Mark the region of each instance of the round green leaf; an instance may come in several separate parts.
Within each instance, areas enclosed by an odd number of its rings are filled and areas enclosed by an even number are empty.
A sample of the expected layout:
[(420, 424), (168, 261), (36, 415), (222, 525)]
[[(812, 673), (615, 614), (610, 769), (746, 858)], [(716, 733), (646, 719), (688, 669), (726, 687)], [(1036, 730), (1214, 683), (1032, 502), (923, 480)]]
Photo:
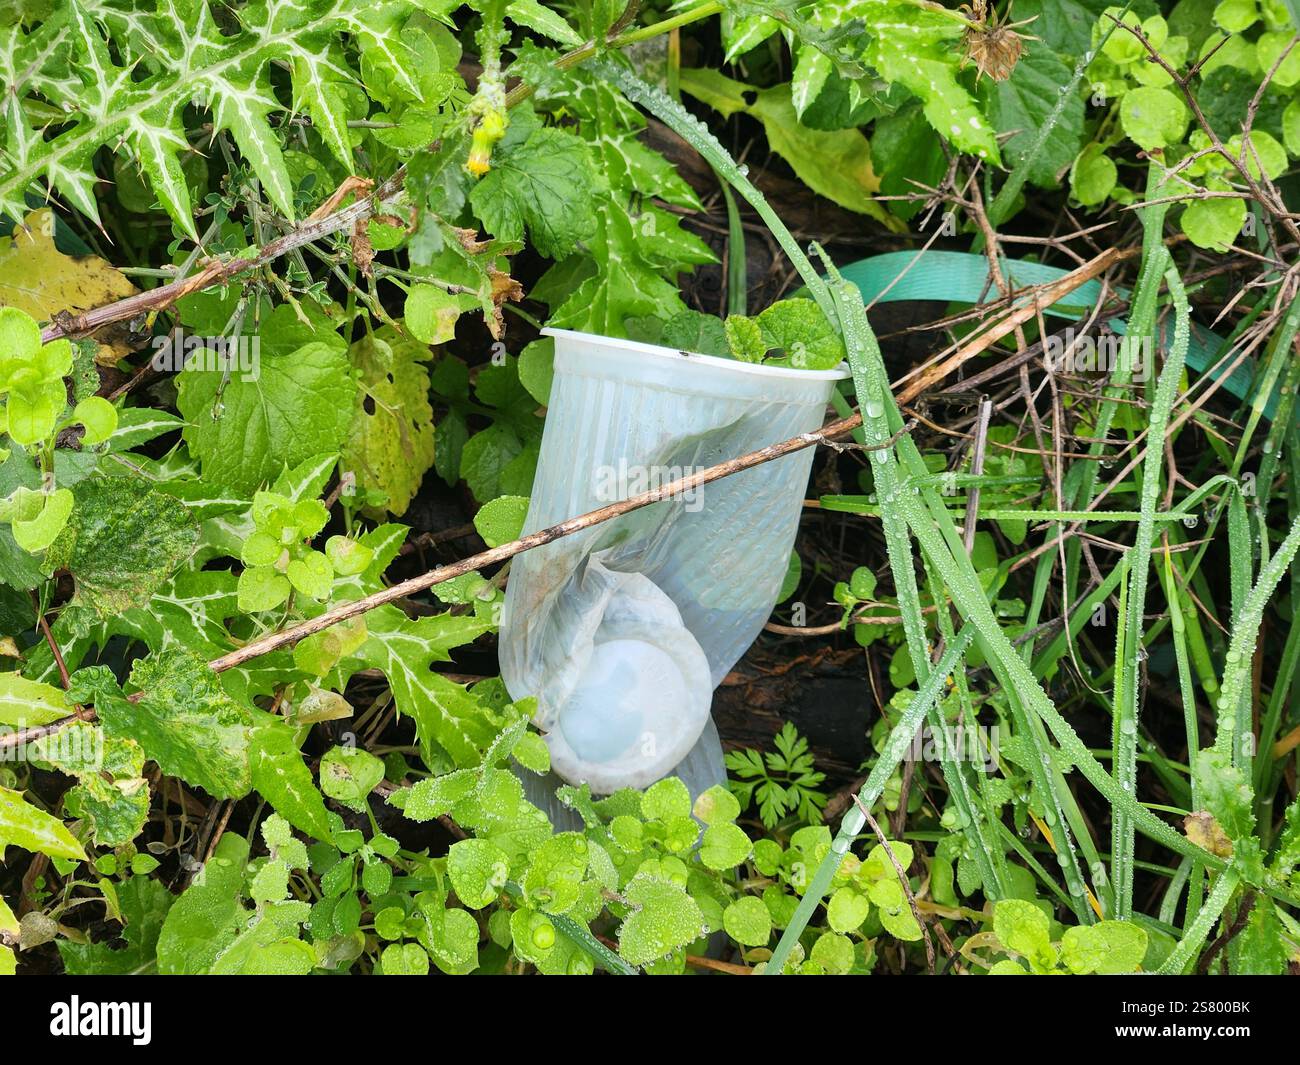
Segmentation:
[(38, 324), (31, 316), (16, 308), (4, 307), (0, 309), (0, 390), (7, 389), (3, 370), (11, 365), (10, 361), (29, 360), (41, 346), (41, 332)]
[(1105, 975), (1115, 975), (1135, 972), (1141, 964), (1146, 953), (1148, 942), (1147, 933), (1137, 925), (1124, 921), (1106, 920), (1092, 926), (1081, 926), (1068, 929), (1062, 938), (1061, 959), (1073, 973), (1097, 973)]
[(1190, 118), (1184, 102), (1170, 90), (1151, 86), (1141, 86), (1125, 94), (1121, 102), (1120, 112), (1121, 124), (1126, 135), (1145, 150), (1163, 148), (1181, 141)]
[(482, 909), (499, 896), (508, 877), (508, 856), (499, 847), (487, 840), (471, 838), (457, 842), (450, 847), (447, 857), (448, 873), (457, 896), (464, 905), (472, 909)]
[(74, 500), (73, 493), (67, 489), (58, 489), (45, 497), (39, 513), (30, 520), (15, 519), (12, 523), (12, 534), (19, 547), (33, 554), (43, 551), (55, 540), (66, 524), (73, 508)]
[(870, 913), (870, 903), (867, 897), (849, 887), (842, 887), (834, 892), (828, 905), (828, 922), (834, 931), (842, 933), (850, 932), (859, 928)]
[(336, 535), (327, 539), (325, 554), (335, 573), (341, 576), (351, 576), (364, 572), (375, 556), (372, 549), (347, 537)]
[(291, 591), (290, 581), (270, 566), (258, 566), (245, 569), (240, 575), (237, 586), (238, 605), (241, 612), (250, 613), (274, 609), (286, 601)]
[(1200, 247), (1218, 251), (1225, 251), (1232, 245), (1244, 223), (1248, 212), (1245, 200), (1238, 198), (1216, 198), (1191, 202), (1184, 211), (1181, 220), (1182, 228), (1192, 242)]
[(1049, 969), (1055, 964), (1055, 951), (1050, 942), (1050, 924), (1048, 916), (1037, 906), (1027, 901), (1016, 899), (1006, 899), (994, 904), (994, 933), (1005, 948), (1022, 956), (1038, 971)]
[(810, 954), (811, 960), (822, 967), (826, 973), (833, 975), (842, 975), (848, 973), (853, 963), (854, 951), (852, 942), (845, 936), (828, 932), (822, 934), (814, 944)]
[(329, 561), (324, 554), (312, 550), (302, 558), (291, 560), (287, 568), (287, 576), (293, 587), (314, 600), (323, 600), (329, 596), (333, 580), (333, 571)]
[[(1135, 35), (1122, 27), (1114, 28), (1102, 48), (1102, 52), (1109, 58), (1119, 64), (1127, 64), (1140, 59), (1146, 52)], [(1113, 26), (1112, 18), (1116, 18), (1126, 25), (1140, 28), (1141, 20), (1137, 14), (1116, 5), (1106, 9), (1094, 28), (1094, 44), (1100, 41), (1102, 35)]]
[[(1256, 52), (1262, 72), (1272, 71), (1274, 65), (1286, 50), (1292, 38), (1294, 31), (1264, 32), (1256, 43)], [(1300, 47), (1292, 48), (1281, 61), (1273, 75), (1270, 84), (1282, 87), (1291, 87), (1300, 81)]]
[(1282, 117), (1282, 129), (1285, 146), (1288, 152), (1294, 156), (1300, 156), (1300, 99), (1293, 99), (1284, 110)]
[(83, 445), (93, 445), (102, 443), (111, 437), (117, 427), (118, 417), (116, 408), (104, 398), (97, 396), (90, 396), (80, 401), (74, 409), (72, 420), (83, 425), (85, 429), (82, 441)]
[(1214, 22), (1227, 33), (1236, 34), (1243, 32), (1255, 23), (1260, 16), (1255, 0), (1222, 0), (1214, 9), (1213, 16)]
[(247, 566), (272, 566), (280, 557), (284, 550), (283, 544), (267, 533), (259, 530), (253, 532), (245, 541), (241, 549), (241, 561)]
[(768, 908), (760, 898), (749, 896), (737, 900), (728, 905), (723, 916), (724, 929), (731, 938), (741, 945), (754, 947), (766, 945), (770, 937), (772, 925)]
[(385, 948), (381, 956), (381, 964), (384, 975), (409, 975), (426, 976), (429, 971), (429, 956), (422, 946), (415, 943), (392, 944)]
[(461, 312), (459, 302), (456, 297), (433, 285), (419, 284), (411, 289), (405, 303), (405, 324), (410, 333), (425, 344), (444, 344), (453, 339), (457, 320)]
[(359, 812), (366, 811), (369, 794), (384, 777), (384, 764), (379, 758), (360, 748), (355, 747), (337, 746), (326, 753), (320, 764), (320, 786), (324, 794)]
[(689, 818), (691, 811), (691, 801), (689, 792), (681, 779), (669, 777), (652, 785), (642, 796), (642, 815), (647, 819), (669, 820), (676, 818)]
[(483, 505), (475, 516), (473, 524), (489, 547), (496, 547), (514, 540), (521, 535), (529, 504), (529, 498), (525, 496), (504, 495), (491, 500)]
[(731, 823), (720, 823), (709, 826), (704, 833), (700, 851), (700, 859), (707, 867), (717, 870), (731, 869), (743, 862), (751, 852), (752, 846), (750, 839), (742, 829)]
[(693, 808), (694, 816), (706, 825), (711, 825), (734, 821), (741, 812), (740, 803), (724, 785), (713, 785), (696, 799)]
[(1082, 206), (1093, 206), (1103, 202), (1115, 187), (1118, 177), (1116, 165), (1105, 153), (1099, 144), (1088, 144), (1077, 157), (1070, 171), (1070, 185), (1073, 196)]
[(1285, 171), (1287, 166), (1287, 152), (1278, 141), (1268, 133), (1257, 129), (1251, 133), (1249, 146), (1244, 146), (1244, 138), (1239, 134), (1231, 138), (1225, 146), (1236, 157), (1243, 158), (1248, 171), (1257, 181), (1260, 177), (1261, 165), (1264, 173), (1270, 179), (1275, 179)]

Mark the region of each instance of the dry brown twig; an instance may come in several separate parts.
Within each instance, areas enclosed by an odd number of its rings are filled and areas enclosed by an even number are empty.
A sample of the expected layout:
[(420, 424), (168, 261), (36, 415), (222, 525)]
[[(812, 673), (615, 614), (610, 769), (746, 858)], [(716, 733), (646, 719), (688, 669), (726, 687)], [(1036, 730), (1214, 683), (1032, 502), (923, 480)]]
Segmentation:
[[(215, 672), (223, 672), (262, 655), (293, 644), (310, 635), (388, 603), (396, 601), (471, 572), (506, 561), (516, 555), (585, 530), (631, 512), (696, 489), (717, 480), (843, 436), (862, 424), (860, 413), (830, 423), (817, 430), (773, 444), (632, 497), (577, 516), (454, 563), (434, 569), (357, 600), (337, 605), (318, 616), (261, 638), (208, 663)], [(76, 720), (88, 720), (91, 711), (87, 710), (48, 724), (0, 736), (0, 750), (30, 743)]]

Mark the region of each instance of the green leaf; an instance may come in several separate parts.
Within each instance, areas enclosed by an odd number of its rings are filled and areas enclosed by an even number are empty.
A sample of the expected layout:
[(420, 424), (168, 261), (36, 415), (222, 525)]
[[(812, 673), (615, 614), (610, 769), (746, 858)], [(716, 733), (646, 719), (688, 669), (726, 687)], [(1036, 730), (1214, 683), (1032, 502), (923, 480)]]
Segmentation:
[(269, 802), (276, 812), (296, 828), (319, 840), (327, 842), (330, 838), (328, 813), (321, 795), (294, 739), (294, 731), (280, 719), (269, 718), (261, 721), (250, 733), (249, 759), (252, 787)]
[(240, 612), (253, 613), (275, 609), (287, 600), (292, 589), (289, 579), (278, 572), (273, 566), (266, 565), (247, 568), (240, 574), (238, 581), (238, 604)]
[(826, 370), (836, 368), (845, 357), (845, 349), (838, 332), (813, 300), (799, 298), (777, 301), (760, 313), (757, 320), (767, 349), (778, 349), (785, 353), (785, 358), (771, 358), (766, 361), (776, 365), (788, 365), (799, 369)]
[(1227, 945), (1233, 975), (1281, 975), (1286, 972), (1288, 960), (1287, 931), (1279, 917), (1279, 912), (1272, 899), (1261, 895), (1255, 898), (1246, 927)]
[[(197, 240), (193, 207), (179, 158), (191, 149), (185, 135), (185, 108), (192, 104), (212, 108), (213, 133), (227, 129), (272, 202), (292, 218), (292, 189), (272, 119), (286, 109), (271, 88), (268, 67), (273, 61), (291, 66), (294, 106), (305, 105), (316, 122), (330, 126), (308, 87), (358, 77), (329, 41), (346, 32), (358, 37), (367, 56), (385, 47), (388, 34), (376, 39), (353, 0), (322, 0), (289, 7), (252, 2), (218, 18), (207, 1), (160, 9), (142, 8), (116, 17), (74, 4), (24, 34), (15, 27), (7, 48), (28, 52), (33, 85), (55, 103), (68, 103), (68, 118), (51, 137), (25, 132), (41, 128), (19, 108), (14, 120), (25, 134), (8, 148), (14, 162), (0, 181), (0, 212), (19, 216), (24, 191), (43, 178), (81, 213), (98, 222), (92, 157), (101, 145), (122, 146), (140, 163), (161, 203), (184, 233)], [(20, 104), (38, 107), (34, 92)]]
[(1212, 198), (1193, 201), (1184, 209), (1180, 220), (1183, 230), (1191, 241), (1198, 246), (1216, 251), (1225, 252), (1233, 245), (1245, 222), (1249, 212), (1245, 200), (1240, 198)]
[(135, 740), (106, 736), (100, 727), (86, 722), (75, 722), (61, 730), (57, 737), (37, 742), (39, 753), (64, 771), (77, 776), (79, 783), (65, 794), (65, 810), (71, 816), (83, 818), (89, 823), (94, 841), (98, 846), (117, 847), (130, 843), (143, 829), (150, 808), (151, 794), (143, 773), (145, 757), (142, 748)]
[(723, 917), (723, 926), (728, 935), (739, 944), (752, 947), (765, 946), (770, 938), (772, 927), (771, 915), (762, 899), (752, 896), (746, 896), (732, 902), (726, 907)]
[[(625, 886), (624, 896), (629, 904), (635, 908), (622, 923), (618, 931), (619, 954), (632, 965), (645, 965), (699, 938), (705, 931), (705, 919), (698, 905), (679, 884), (652, 875), (638, 874)], [(761, 900), (748, 899), (756, 903), (762, 908)]]
[(1285, 148), (1273, 137), (1262, 129), (1251, 132), (1248, 146), (1242, 136), (1238, 134), (1229, 139), (1225, 146), (1234, 157), (1243, 158), (1248, 172), (1257, 182), (1261, 177), (1261, 166), (1264, 175), (1274, 181), (1287, 170), (1287, 154)]
[(538, 733), (528, 732), (521, 736), (511, 753), (521, 766), (535, 773), (544, 774), (550, 771), (550, 752), (544, 740)]
[(846, 933), (858, 929), (866, 919), (870, 911), (870, 901), (868, 897), (847, 886), (838, 889), (832, 894), (827, 907), (828, 924), (835, 932)]
[(84, 425), (85, 431), (81, 441), (83, 445), (93, 445), (105, 442), (113, 435), (117, 428), (118, 416), (116, 408), (104, 398), (97, 396), (90, 396), (80, 401), (73, 410), (72, 421)]
[(377, 757), (358, 747), (335, 746), (321, 759), (320, 770), (321, 789), (328, 796), (359, 812), (367, 811), (370, 792), (384, 779), (384, 763)]
[(511, 0), (506, 9), (506, 17), (518, 24), (538, 32), (570, 47), (580, 45), (583, 39), (561, 16), (536, 0)]
[[(1019, 165), (1032, 149), (1041, 128), (1055, 109), (1062, 89), (1071, 82), (1072, 69), (1049, 48), (1032, 46), (1016, 65), (1010, 79), (988, 82), (989, 116), (1000, 134), (1014, 133), (1002, 146), (1006, 162), (1013, 166)], [(1028, 171), (1028, 181), (1045, 188), (1057, 186), (1057, 176), (1073, 160), (1080, 149), (1084, 123), (1084, 101), (1078, 93), (1072, 93)]]
[(846, 975), (852, 967), (854, 959), (854, 950), (852, 942), (845, 936), (827, 932), (819, 936), (813, 945), (809, 959), (831, 975)]
[(407, 791), (399, 805), (407, 818), (416, 821), (427, 821), (450, 813), (456, 804), (473, 793), (478, 783), (476, 776), (467, 770), (462, 770), (435, 777), (430, 777), (418, 782)]
[(1138, 970), (1147, 951), (1148, 937), (1142, 928), (1130, 922), (1106, 920), (1091, 926), (1080, 926), (1067, 929), (1061, 941), (1061, 960), (1070, 971), (1076, 973), (1097, 973), (1105, 975), (1127, 974)]
[(198, 527), (187, 508), (174, 498), (132, 477), (86, 479), (72, 489), (76, 505), (62, 532), (47, 551), (46, 565), (71, 570), (77, 588), (71, 605), (98, 619), (112, 618), (131, 608), (146, 606), (153, 594), (193, 551), (198, 541)]
[(755, 318), (742, 315), (731, 315), (725, 320), (724, 329), (729, 349), (733, 358), (743, 362), (756, 363), (762, 362), (767, 352), (767, 346), (758, 322)]
[(641, 812), (644, 819), (666, 821), (689, 817), (691, 812), (691, 801), (689, 792), (686, 786), (679, 778), (669, 777), (650, 786), (643, 794), (641, 800)]
[(1084, 206), (1094, 206), (1103, 202), (1115, 187), (1118, 179), (1118, 172), (1115, 163), (1106, 155), (1099, 143), (1086, 146), (1073, 163), (1070, 174), (1071, 191), (1075, 199)]
[(131, 683), (143, 693), (138, 704), (129, 703), (102, 666), (74, 675), (74, 694), (94, 703), (107, 735), (135, 739), (164, 772), (205, 790), (215, 798), (237, 798), (247, 794), (251, 786), (248, 746), (250, 714), (226, 693), (207, 663), (187, 651), (172, 648), (141, 659), (132, 667)]
[(301, 558), (293, 559), (287, 564), (286, 575), (291, 585), (299, 592), (314, 600), (321, 601), (329, 597), (334, 576), (332, 567), (324, 554), (317, 551), (309, 551)]
[(354, 660), (382, 670), (388, 678), (399, 713), (413, 718), (426, 763), (436, 765), (441, 760), (436, 752), (444, 749), (458, 767), (476, 765), (482, 752), (498, 732), (488, 710), (473, 694), (431, 669), (435, 661), (449, 661), (449, 649), (470, 642), (493, 626), (477, 617), (442, 615), (411, 620), (395, 607), (383, 607), (370, 612), (367, 619), (369, 638)]
[(1215, 23), (1226, 32), (1235, 34), (1245, 31), (1259, 19), (1259, 12), (1256, 0), (1222, 0), (1214, 7), (1213, 18)]
[(528, 868), (524, 876), (522, 885), (530, 905), (547, 913), (560, 914), (569, 912), (578, 903), (581, 884), (587, 872), (589, 846), (585, 837), (576, 832), (564, 832), (545, 841), (531, 853)]
[(430, 958), (424, 948), (417, 943), (391, 944), (382, 951), (380, 967), (383, 975), (389, 976), (400, 975), (426, 976), (430, 969)]
[(743, 830), (731, 823), (711, 824), (704, 832), (699, 853), (700, 859), (706, 867), (716, 870), (731, 869), (745, 861), (752, 849), (752, 842)]
[(961, 52), (956, 39), (962, 31), (958, 23), (931, 10), (885, 0), (862, 4), (863, 14), (880, 29), (868, 41), (863, 57), (888, 81), (902, 85), (922, 101), (925, 116), (934, 129), (961, 150), (996, 163), (1000, 161), (995, 133), (958, 77)]
[(247, 842), (235, 833), (224, 833), (198, 876), (172, 905), (163, 923), (157, 942), (158, 971), (162, 975), (202, 974), (209, 971), (224, 950), (234, 942), (248, 916), (240, 897), (249, 850)]
[(589, 151), (581, 139), (557, 128), (540, 128), (533, 131), (524, 143), (495, 156), (491, 170), (478, 182), (470, 196), (471, 204), (487, 230), (499, 239), (510, 241), (523, 239), (525, 226), (537, 251), (550, 259), (564, 259), (582, 242), (595, 235), (596, 221), (594, 210), (595, 178)]
[(1250, 837), (1254, 833), (1253, 789), (1244, 771), (1233, 764), (1230, 755), (1216, 748), (1210, 748), (1199, 752), (1194, 768), (1195, 777), (1199, 785), (1203, 804), (1234, 843)]
[(454, 339), (456, 324), (464, 307), (460, 298), (433, 284), (416, 284), (408, 293), (404, 307), (404, 321), (407, 328), (416, 339), (427, 345), (445, 344)]
[(42, 345), (40, 324), (27, 313), (15, 307), (0, 307), (0, 390), (8, 390), (19, 370), (31, 363)]
[(10, 517), (12, 533), (15, 543), (24, 550), (32, 554), (40, 553), (50, 546), (63, 530), (74, 506), (74, 495), (69, 489), (61, 488), (47, 494), (19, 488), (12, 499), (13, 511)]
[(506, 495), (490, 500), (481, 507), (474, 519), (474, 524), (480, 535), (490, 548), (515, 540), (521, 535), (529, 504), (529, 497)]
[(695, 817), (706, 825), (724, 824), (735, 820), (741, 814), (741, 805), (729, 789), (722, 785), (713, 785), (696, 798), (692, 811)]
[(248, 494), (272, 480), (286, 465), (292, 467), (323, 452), (339, 452), (353, 420), (357, 388), (346, 353), (340, 344), (314, 341), (287, 355), (262, 355), (259, 373), (252, 381), (234, 373), (223, 385), (223, 373), (200, 369), (198, 359), (179, 374), (177, 405), (187, 424), (182, 434), (199, 461), (203, 476), (213, 487)]
[(658, 342), (665, 346), (696, 353), (726, 357), (729, 351), (723, 322), (713, 315), (687, 309), (666, 321)]
[(29, 851), (42, 853), (51, 857), (86, 860), (86, 855), (81, 845), (59, 819), (26, 802), (21, 793), (0, 787), (0, 861), (4, 860), (6, 847), (15, 845)]
[(467, 839), (455, 843), (448, 849), (447, 860), (448, 873), (457, 896), (464, 905), (472, 909), (481, 909), (499, 897), (508, 878), (509, 869), (507, 854), (489, 840)]
[(899, 225), (874, 198), (881, 185), (873, 165), (869, 140), (856, 129), (826, 131), (809, 129), (799, 121), (789, 84), (759, 90), (710, 69), (685, 69), (681, 71), (681, 89), (727, 116), (741, 110), (762, 122), (770, 147), (792, 167), (797, 175), (809, 188), (846, 209), (871, 216), (894, 229)]
[(994, 904), (993, 915), (994, 934), (1005, 948), (1024, 957), (1036, 971), (1047, 971), (1055, 965), (1056, 953), (1051, 944), (1049, 932), (1050, 922), (1044, 911), (1032, 903), (1017, 899), (1004, 899)]
[(1125, 134), (1142, 148), (1148, 151), (1178, 143), (1183, 138), (1189, 119), (1188, 110), (1180, 98), (1171, 90), (1150, 86), (1142, 86), (1125, 92), (1120, 105), (1120, 118)]
[(15, 730), (21, 730), (54, 721), (67, 716), (72, 712), (62, 690), (51, 685), (27, 679), (15, 672), (0, 673), (0, 724)]

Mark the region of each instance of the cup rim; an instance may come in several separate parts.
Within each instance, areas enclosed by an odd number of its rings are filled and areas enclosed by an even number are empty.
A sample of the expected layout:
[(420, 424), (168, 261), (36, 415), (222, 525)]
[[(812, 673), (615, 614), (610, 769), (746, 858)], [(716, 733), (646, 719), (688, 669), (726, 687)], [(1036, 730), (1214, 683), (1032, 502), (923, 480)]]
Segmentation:
[(810, 370), (750, 363), (637, 341), (575, 330), (547, 327), (541, 330), (542, 335), (557, 338), (567, 338), (590, 342), (596, 342), (630, 356), (650, 356), (666, 360), (685, 360), (724, 371), (753, 376), (814, 381), (843, 380), (852, 376), (847, 363), (841, 362), (836, 368), (829, 370)]

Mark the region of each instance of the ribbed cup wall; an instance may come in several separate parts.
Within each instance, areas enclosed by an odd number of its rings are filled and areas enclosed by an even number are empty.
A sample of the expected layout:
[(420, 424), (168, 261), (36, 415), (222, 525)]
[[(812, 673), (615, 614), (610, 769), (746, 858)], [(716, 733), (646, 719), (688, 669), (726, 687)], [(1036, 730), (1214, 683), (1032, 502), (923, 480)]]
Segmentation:
[[(840, 370), (822, 373), (762, 367), (617, 340), (555, 330), (555, 374), (525, 532), (541, 529), (652, 486), (635, 482), (638, 471), (652, 471), (659, 484), (673, 479), (673, 469), (705, 468), (819, 427)], [(695, 499), (669, 499), (520, 555), (512, 565), (501, 629), (501, 673), (513, 698), (538, 695), (543, 726), (555, 713), (546, 684), (565, 662), (568, 619), (556, 600), (585, 557), (597, 552), (608, 569), (644, 573), (672, 600), (707, 657), (715, 687), (754, 640), (772, 609), (788, 564), (812, 460), (811, 448), (699, 487)], [(623, 489), (611, 499), (610, 487)]]

